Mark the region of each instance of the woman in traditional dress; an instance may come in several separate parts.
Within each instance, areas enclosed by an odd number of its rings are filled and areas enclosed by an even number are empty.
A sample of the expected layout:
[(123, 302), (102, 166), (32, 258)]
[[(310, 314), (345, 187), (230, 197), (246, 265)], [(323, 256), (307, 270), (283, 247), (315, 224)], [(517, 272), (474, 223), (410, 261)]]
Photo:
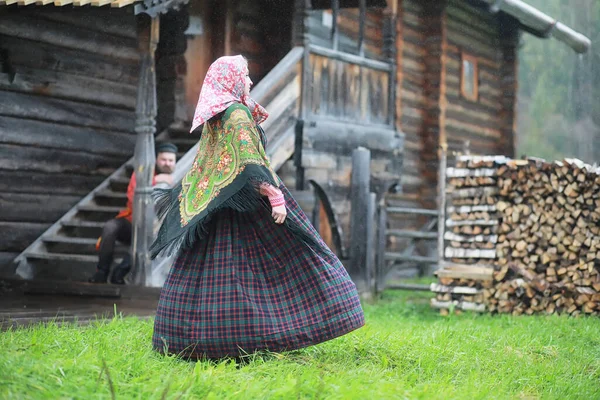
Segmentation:
[(153, 346), (158, 351), (190, 358), (211, 358), (234, 357), (259, 350), (282, 351), (297, 349), (338, 337), (362, 326), (364, 317), (355, 286), (337, 256), (328, 248), (271, 167), (265, 152), (265, 136), (259, 124), (268, 117), (266, 110), (250, 98), (249, 91), (252, 83), (248, 75), (248, 63), (242, 56), (220, 57), (210, 66), (203, 84), (191, 131), (203, 125), (197, 156), (190, 170), (175, 188), (156, 192), (158, 216), (165, 218), (151, 250), (153, 257), (178, 251), (178, 256), (162, 289), (154, 325)]

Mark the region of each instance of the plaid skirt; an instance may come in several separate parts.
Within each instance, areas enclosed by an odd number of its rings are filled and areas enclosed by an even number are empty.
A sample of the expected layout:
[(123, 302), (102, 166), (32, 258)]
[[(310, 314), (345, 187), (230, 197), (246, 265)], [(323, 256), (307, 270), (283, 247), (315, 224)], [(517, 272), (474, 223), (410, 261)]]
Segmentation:
[(208, 236), (190, 249), (181, 251), (162, 289), (154, 324), (153, 345), (157, 351), (189, 358), (208, 358), (235, 357), (262, 349), (277, 352), (296, 349), (319, 343), (340, 336), (364, 325), (364, 317), (355, 286), (340, 261), (322, 240), (287, 189), (282, 185), (288, 211), (288, 218), (293, 218), (317, 239), (318, 246), (309, 246), (299, 240), (284, 226), (275, 224), (267, 206), (249, 214), (227, 209), (223, 210), (213, 217)]

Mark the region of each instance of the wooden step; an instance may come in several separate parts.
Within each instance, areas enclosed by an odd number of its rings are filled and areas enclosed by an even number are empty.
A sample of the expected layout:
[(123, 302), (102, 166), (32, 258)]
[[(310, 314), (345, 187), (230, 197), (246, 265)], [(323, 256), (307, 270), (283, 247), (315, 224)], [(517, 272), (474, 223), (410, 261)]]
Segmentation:
[(101, 235), (105, 222), (96, 222), (76, 220), (70, 220), (61, 222), (62, 227), (61, 232), (65, 235), (70, 237), (97, 238)]
[(83, 220), (91, 221), (104, 222), (115, 217), (122, 209), (122, 207), (106, 206), (100, 206), (91, 204), (93, 205), (82, 205), (78, 207), (77, 217)]
[[(55, 235), (53, 236), (46, 236), (42, 238), (42, 240), (47, 249), (48, 253), (76, 254), (87, 255), (92, 255), (97, 256), (97, 252), (95, 246), (98, 238), (68, 237)], [(129, 246), (127, 246), (118, 242), (115, 248), (115, 253), (117, 256), (121, 256), (125, 254), (129, 251)]]
[(95, 201), (98, 205), (105, 206), (113, 206), (125, 208), (127, 204), (127, 196), (126, 192), (119, 192), (111, 190), (103, 190), (96, 193), (94, 197)]
[[(27, 261), (33, 268), (34, 280), (44, 279), (86, 282), (95, 272), (98, 259), (97, 255), (87, 255), (59, 253), (37, 252), (32, 252), (27, 254)], [(121, 260), (115, 260), (117, 263)]]
[(130, 179), (130, 175), (125, 175), (116, 178), (112, 178), (109, 183), (109, 186), (112, 191), (126, 193), (129, 183)]

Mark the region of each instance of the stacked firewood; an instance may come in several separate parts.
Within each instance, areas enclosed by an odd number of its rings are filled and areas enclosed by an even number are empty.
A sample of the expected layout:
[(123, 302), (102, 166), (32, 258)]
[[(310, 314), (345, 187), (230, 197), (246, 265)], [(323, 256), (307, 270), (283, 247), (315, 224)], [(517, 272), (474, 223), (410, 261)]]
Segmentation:
[(536, 158), (520, 162), (508, 163), (498, 169), (498, 189), (502, 200), (496, 205), (502, 219), (498, 233), (496, 269), (494, 274), (495, 288), (485, 294), (489, 311), (532, 314), (537, 312), (599, 315), (600, 306), (600, 169), (585, 164), (577, 160), (567, 160), (551, 163)]
[[(491, 312), (519, 314), (550, 313), (586, 314), (599, 315), (600, 308), (600, 169), (575, 160), (550, 163), (539, 159), (511, 160), (492, 157), (460, 159), (456, 169), (448, 169), (450, 199), (452, 205), (449, 209), (450, 218), (446, 222), (445, 238), (450, 244), (445, 250), (445, 259), (461, 264), (463, 269), (472, 263), (483, 264), (489, 263), (494, 267), (492, 280), (457, 279), (444, 281), (448, 276), (447, 268), (440, 273), (440, 285), (451, 287), (475, 287), (480, 289), (475, 300), (480, 300), (483, 307)], [(490, 221), (493, 225), (478, 228), (478, 239), (472, 238), (477, 225), (470, 226), (473, 232), (456, 231), (455, 221), (466, 221), (473, 219), (480, 222)], [(438, 293), (435, 301), (449, 300), (456, 303), (466, 299), (448, 291), (442, 294)], [(477, 198), (455, 195), (465, 188), (485, 196)], [(471, 214), (457, 207), (455, 199), (460, 199), (462, 206), (471, 206)], [(488, 205), (487, 209), (478, 208), (479, 214), (475, 217), (475, 206)]]
[(451, 309), (485, 311), (483, 292), (492, 288), (492, 264), (496, 257), (497, 232), (499, 225), (499, 218), (496, 205), (499, 201), (498, 194), (497, 174), (498, 166), (507, 160), (503, 157), (485, 157), (459, 156), (455, 168), (448, 168), (446, 172), (447, 182), (447, 202), (444, 241), (445, 243), (444, 258), (452, 263), (444, 266), (437, 274), (440, 280), (438, 285), (432, 285), (431, 290), (437, 293), (432, 302), (433, 306), (441, 309), (444, 315)]

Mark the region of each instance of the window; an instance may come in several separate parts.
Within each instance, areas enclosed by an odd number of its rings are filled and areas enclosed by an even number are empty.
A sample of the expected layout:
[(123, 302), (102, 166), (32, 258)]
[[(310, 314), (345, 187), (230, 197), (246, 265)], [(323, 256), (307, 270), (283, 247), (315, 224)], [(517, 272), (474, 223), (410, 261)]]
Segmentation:
[(461, 93), (464, 98), (473, 101), (477, 101), (478, 97), (478, 84), (479, 80), (478, 73), (478, 65), (476, 57), (463, 53), (461, 60)]

